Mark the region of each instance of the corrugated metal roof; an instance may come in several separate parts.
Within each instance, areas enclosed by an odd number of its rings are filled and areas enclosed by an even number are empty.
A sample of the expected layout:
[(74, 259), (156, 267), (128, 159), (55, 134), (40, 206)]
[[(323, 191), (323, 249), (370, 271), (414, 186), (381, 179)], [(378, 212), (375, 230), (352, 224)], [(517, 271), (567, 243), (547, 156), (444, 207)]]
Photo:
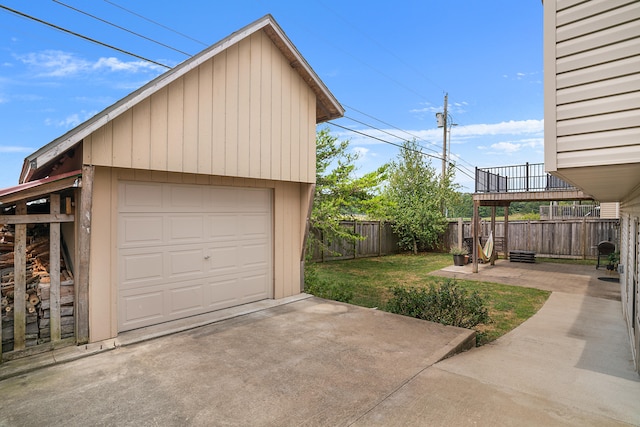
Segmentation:
[(69, 172), (33, 181), (2, 189), (0, 189), (0, 205), (14, 202), (19, 200), (30, 199), (36, 199), (49, 193), (71, 187), (73, 186), (77, 178), (82, 175), (81, 169), (75, 171)]

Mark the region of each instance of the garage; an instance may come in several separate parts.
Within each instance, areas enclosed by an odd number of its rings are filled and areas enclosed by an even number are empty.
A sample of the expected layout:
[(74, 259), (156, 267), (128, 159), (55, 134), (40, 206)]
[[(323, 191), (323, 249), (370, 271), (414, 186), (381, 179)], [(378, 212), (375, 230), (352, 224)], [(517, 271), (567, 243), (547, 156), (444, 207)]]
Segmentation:
[(159, 324), (158, 331), (169, 327), (168, 322), (266, 299), (283, 299), (302, 292), (305, 240), (316, 180), (316, 125), (342, 116), (345, 111), (272, 17), (266, 15), (171, 69), (26, 157), (19, 181), (34, 186), (42, 180), (74, 172), (69, 185), (77, 195), (69, 209), (75, 214), (74, 221), (61, 225), (61, 234), (69, 253), (70, 264), (77, 266), (74, 314), (77, 343), (97, 342), (116, 337), (122, 332)]
[(272, 297), (272, 239), (271, 190), (264, 188), (240, 188), (216, 186), (142, 182), (120, 182), (118, 192), (118, 328), (120, 332), (182, 318)]

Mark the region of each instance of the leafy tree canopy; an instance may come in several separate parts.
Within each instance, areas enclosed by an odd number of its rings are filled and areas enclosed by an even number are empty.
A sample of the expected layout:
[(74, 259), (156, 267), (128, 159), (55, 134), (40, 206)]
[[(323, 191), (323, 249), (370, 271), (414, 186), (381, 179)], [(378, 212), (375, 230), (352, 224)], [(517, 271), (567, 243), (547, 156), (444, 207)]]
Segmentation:
[(419, 147), (415, 141), (406, 141), (403, 146), (397, 160), (390, 165), (388, 183), (385, 192), (389, 205), (388, 210), (389, 216), (395, 223), (394, 228), (400, 239), (400, 244), (403, 249), (410, 250), (416, 253), (420, 250), (426, 250), (434, 246), (438, 241), (439, 237), (445, 230), (447, 221), (443, 211), (445, 206), (457, 198), (456, 185), (452, 183), (454, 168), (450, 167), (445, 176), (439, 178), (434, 167), (430, 164), (425, 155), (419, 151)]

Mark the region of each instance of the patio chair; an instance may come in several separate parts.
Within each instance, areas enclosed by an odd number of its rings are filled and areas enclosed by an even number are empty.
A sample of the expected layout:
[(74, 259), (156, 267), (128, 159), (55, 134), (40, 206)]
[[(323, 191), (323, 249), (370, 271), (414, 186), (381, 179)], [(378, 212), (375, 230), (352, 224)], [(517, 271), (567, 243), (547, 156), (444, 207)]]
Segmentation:
[(600, 265), (601, 255), (605, 259), (611, 254), (615, 252), (615, 245), (611, 242), (607, 241), (603, 241), (599, 243), (598, 243), (597, 247), (598, 253), (596, 269), (598, 269)]

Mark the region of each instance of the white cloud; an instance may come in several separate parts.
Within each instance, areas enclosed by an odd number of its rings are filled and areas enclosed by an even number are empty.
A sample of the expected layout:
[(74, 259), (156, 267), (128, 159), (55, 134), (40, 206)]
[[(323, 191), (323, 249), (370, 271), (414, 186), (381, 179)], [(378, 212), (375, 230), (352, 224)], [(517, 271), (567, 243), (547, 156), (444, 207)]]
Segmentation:
[(29, 153), (33, 151), (32, 148), (28, 147), (18, 146), (8, 146), (0, 145), (0, 153)]
[(148, 62), (139, 60), (130, 62), (122, 61), (114, 57), (103, 57), (94, 62), (79, 57), (71, 53), (58, 50), (46, 50), (15, 56), (18, 60), (36, 70), (39, 77), (64, 77), (104, 70), (111, 72), (121, 72), (136, 73), (150, 71), (157, 73), (165, 70), (162, 67)]
[[(514, 141), (502, 141), (497, 143), (491, 144), (488, 148), (490, 150), (489, 153), (494, 154), (507, 154), (507, 155), (515, 153), (527, 148), (531, 148), (533, 149), (544, 146), (544, 142), (543, 138), (532, 138), (530, 139), (525, 139)], [(487, 146), (479, 146), (478, 149), (485, 150), (487, 149)]]
[(67, 128), (71, 128), (76, 126), (90, 118), (94, 116), (98, 111), (87, 111), (83, 110), (79, 113), (72, 114), (61, 120), (59, 119), (53, 119), (49, 118), (45, 119), (45, 125), (49, 126), (53, 126)]

